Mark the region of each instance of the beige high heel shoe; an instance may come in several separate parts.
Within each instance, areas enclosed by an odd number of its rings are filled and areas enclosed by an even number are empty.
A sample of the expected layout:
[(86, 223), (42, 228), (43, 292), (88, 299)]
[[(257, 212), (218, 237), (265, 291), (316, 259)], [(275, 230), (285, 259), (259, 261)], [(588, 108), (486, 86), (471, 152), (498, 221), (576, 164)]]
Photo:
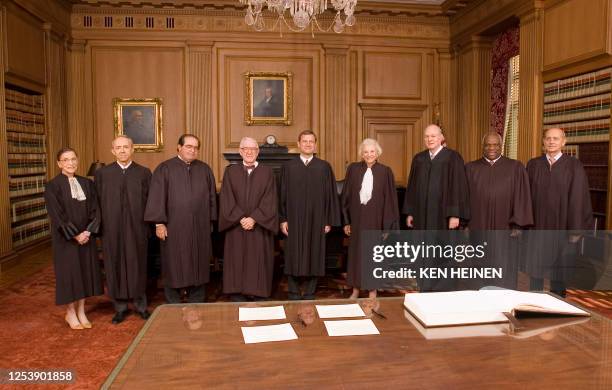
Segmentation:
[(77, 317), (79, 321), (83, 328), (87, 329), (91, 329), (92, 327), (92, 323), (87, 320), (87, 322), (83, 322), (79, 316), (77, 314)]
[(84, 327), (83, 328), (87, 329), (91, 329), (92, 327), (92, 323), (90, 322), (85, 322), (87, 323), (82, 323), (80, 324)]
[(78, 325), (74, 325), (68, 320), (68, 316), (66, 313), (65, 317), (65, 321), (67, 322), (71, 329), (76, 330), (80, 330), (84, 329), (84, 326), (80, 323), (76, 324)]

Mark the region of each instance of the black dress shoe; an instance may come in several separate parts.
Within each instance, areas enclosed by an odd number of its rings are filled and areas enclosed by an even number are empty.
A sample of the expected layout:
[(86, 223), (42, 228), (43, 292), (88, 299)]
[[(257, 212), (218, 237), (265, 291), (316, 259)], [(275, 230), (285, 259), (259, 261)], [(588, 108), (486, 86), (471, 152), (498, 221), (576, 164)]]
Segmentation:
[(552, 293), (557, 295), (563, 298), (566, 298), (566, 290), (558, 290), (556, 291), (551, 291)]
[(127, 311), (123, 311), (121, 312), (116, 312), (111, 321), (114, 324), (118, 324), (124, 321), (125, 317), (126, 317)]
[(147, 320), (150, 316), (150, 312), (149, 314), (148, 310), (144, 310), (146, 311), (138, 312), (138, 314), (143, 320)]

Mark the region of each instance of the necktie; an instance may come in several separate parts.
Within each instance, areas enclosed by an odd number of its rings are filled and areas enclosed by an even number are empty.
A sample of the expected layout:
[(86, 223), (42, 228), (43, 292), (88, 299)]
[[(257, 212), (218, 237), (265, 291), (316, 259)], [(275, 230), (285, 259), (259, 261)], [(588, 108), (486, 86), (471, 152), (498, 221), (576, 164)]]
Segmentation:
[(552, 167), (556, 161), (554, 158), (549, 157), (548, 159), (549, 161), (550, 166)]
[(310, 160), (305, 160), (304, 164), (306, 165), (304, 166), (308, 166), (310, 162)]
[(122, 168), (122, 174), (125, 175), (127, 170), (127, 168)]

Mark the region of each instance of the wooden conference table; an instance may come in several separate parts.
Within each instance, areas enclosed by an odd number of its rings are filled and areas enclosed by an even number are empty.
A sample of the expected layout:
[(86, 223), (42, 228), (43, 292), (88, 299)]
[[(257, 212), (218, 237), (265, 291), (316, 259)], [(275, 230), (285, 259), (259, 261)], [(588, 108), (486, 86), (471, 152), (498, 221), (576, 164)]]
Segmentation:
[[(258, 388), (404, 389), (408, 388), (459, 389), (488, 388), (577, 389), (612, 389), (612, 321), (596, 314), (587, 319), (532, 318), (520, 320), (525, 329), (509, 336), (507, 323), (481, 329), (483, 334), (498, 334), (493, 336), (464, 337), (477, 332), (473, 329), (456, 328), (442, 334), (421, 331), (410, 321), (411, 317), (403, 308), (403, 297), (379, 298), (380, 305), (376, 311), (387, 317), (372, 316), (368, 300), (358, 300), (380, 331), (380, 335), (336, 337), (328, 337), (323, 322), (316, 314), (313, 304), (338, 304), (352, 302), (348, 300), (334, 300), (246, 303), (221, 303), (178, 305), (163, 305), (157, 308), (106, 381), (102, 388), (132, 389), (227, 388), (231, 389)], [(289, 341), (252, 344), (244, 344), (240, 326), (279, 324), (290, 321), (299, 339)], [(238, 307), (242, 305), (274, 306), (284, 304), (287, 320), (246, 322), (238, 322)]]

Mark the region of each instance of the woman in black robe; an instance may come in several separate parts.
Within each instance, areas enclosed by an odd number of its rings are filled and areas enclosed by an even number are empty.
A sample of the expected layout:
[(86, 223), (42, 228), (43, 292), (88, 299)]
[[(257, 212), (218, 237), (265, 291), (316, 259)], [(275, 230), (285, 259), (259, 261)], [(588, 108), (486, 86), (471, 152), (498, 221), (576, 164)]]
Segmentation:
[[(354, 288), (350, 299), (357, 299), (363, 284), (362, 275), (363, 260), (361, 256), (360, 234), (362, 230), (393, 230), (399, 228), (399, 211), (394, 176), (390, 168), (377, 162), (383, 150), (375, 139), (366, 138), (361, 144), (358, 152), (364, 161), (350, 164), (347, 171), (341, 197), (345, 234), (350, 237), (348, 263), (347, 283)], [(369, 290), (369, 298), (376, 298), (376, 290)]]
[(96, 193), (92, 180), (75, 175), (78, 165), (78, 159), (75, 151), (70, 148), (64, 148), (57, 153), (57, 163), (62, 172), (46, 184), (45, 193), (46, 206), (51, 222), (51, 226), (56, 284), (56, 305), (67, 305), (65, 320), (72, 329), (91, 328), (91, 324), (85, 313), (85, 298), (103, 294), (103, 287), (94, 234), (98, 233), (100, 219)]

